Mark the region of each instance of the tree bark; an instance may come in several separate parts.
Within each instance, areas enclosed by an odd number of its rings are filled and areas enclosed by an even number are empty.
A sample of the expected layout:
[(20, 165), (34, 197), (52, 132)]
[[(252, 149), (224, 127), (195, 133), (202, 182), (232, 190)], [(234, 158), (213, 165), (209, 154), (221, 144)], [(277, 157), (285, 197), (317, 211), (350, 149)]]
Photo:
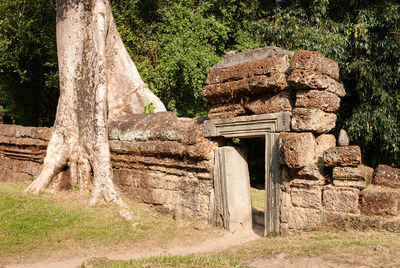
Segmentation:
[(108, 139), (107, 121), (126, 114), (137, 113), (143, 113), (145, 103), (152, 102), (156, 111), (165, 111), (165, 107), (159, 99), (153, 94), (142, 80), (137, 69), (128, 54), (123, 44), (116, 27), (108, 0), (57, 0), (57, 47), (60, 81), (60, 93), (53, 133), (48, 146), (41, 173), (28, 187), (26, 191), (37, 193), (42, 189), (47, 187), (60, 172), (67, 170), (64, 174), (68, 174), (73, 185), (80, 185), (81, 189), (92, 190), (91, 205), (99, 201), (112, 202), (125, 206), (114, 186)]

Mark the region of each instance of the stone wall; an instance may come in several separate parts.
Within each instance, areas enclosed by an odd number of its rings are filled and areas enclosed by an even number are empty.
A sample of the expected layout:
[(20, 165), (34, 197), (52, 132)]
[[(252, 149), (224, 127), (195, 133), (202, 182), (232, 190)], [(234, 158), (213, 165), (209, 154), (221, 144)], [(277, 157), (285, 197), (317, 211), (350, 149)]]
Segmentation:
[[(181, 216), (206, 218), (208, 214), (210, 193), (213, 187), (212, 176), (213, 172), (215, 144), (204, 137), (202, 120), (180, 118), (169, 112), (155, 114), (126, 116), (110, 123), (110, 131), (109, 135), (111, 155), (114, 173), (114, 181), (124, 193), (140, 202), (151, 204), (158, 210), (168, 213), (177, 213)], [(52, 128), (37, 128), (8, 125), (0, 125), (0, 181), (29, 181), (39, 174), (49, 138), (51, 134)]]
[[(385, 178), (388, 168), (378, 168), (373, 181), (374, 170), (362, 164), (360, 146), (350, 146), (342, 141), (338, 147), (335, 135), (329, 134), (335, 127), (337, 117), (335, 113), (340, 108), (340, 100), (346, 93), (339, 81), (339, 69), (338, 64), (317, 52), (301, 50), (290, 52), (273, 46), (242, 53), (230, 53), (218, 64), (213, 67), (206, 81), (206, 85), (203, 89), (203, 95), (211, 104), (209, 116), (211, 120), (219, 120), (251, 115), (284, 112), (291, 112), (290, 132), (280, 132), (278, 143), (279, 153), (279, 162), (281, 166), (280, 199), (279, 207), (280, 215), (280, 233), (285, 234), (316, 227), (326, 222), (334, 223), (338, 226), (369, 226), (361, 222), (375, 222), (368, 227), (378, 229), (390, 222), (393, 230), (400, 226), (396, 220), (399, 210), (399, 195), (396, 191), (379, 188), (370, 193), (371, 182), (379, 183), (399, 188), (398, 179), (391, 179), (389, 183)], [(398, 171), (390, 170), (391, 174), (400, 174)], [(375, 218), (384, 215), (388, 218)]]

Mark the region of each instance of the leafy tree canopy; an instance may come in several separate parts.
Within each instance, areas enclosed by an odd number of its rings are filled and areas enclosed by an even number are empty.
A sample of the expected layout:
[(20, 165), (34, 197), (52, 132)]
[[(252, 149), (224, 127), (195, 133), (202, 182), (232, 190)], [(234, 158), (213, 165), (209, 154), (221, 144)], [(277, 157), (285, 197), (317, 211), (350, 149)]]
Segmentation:
[[(361, 145), (368, 164), (385, 163), (400, 166), (400, 107), (399, 103), (400, 55), (400, 4), (395, 0), (298, 0), (294, 1), (284, 0), (206, 0), (202, 1), (186, 0), (112, 0), (114, 15), (121, 35), (144, 80), (171, 110), (182, 116), (207, 115), (207, 103), (201, 96), (201, 89), (211, 66), (219, 61), (228, 50), (241, 51), (269, 45), (273, 45), (292, 50), (298, 49), (317, 50), (338, 62), (341, 69), (341, 79), (348, 94), (342, 101), (337, 130), (343, 128), (347, 130), (353, 143)], [(55, 38), (55, 3), (48, 0), (5, 0), (0, 3), (0, 104), (5, 108), (1, 111), (7, 120), (26, 125), (51, 125), (54, 117), (58, 94), (58, 83)]]

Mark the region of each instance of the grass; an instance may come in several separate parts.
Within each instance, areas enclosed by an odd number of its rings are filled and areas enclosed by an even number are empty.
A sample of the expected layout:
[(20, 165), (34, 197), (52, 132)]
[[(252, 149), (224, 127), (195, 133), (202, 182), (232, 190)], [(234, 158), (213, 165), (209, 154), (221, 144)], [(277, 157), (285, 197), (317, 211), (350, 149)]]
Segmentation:
[[(246, 244), (240, 247), (210, 254), (196, 256), (192, 255), (180, 257), (180, 256), (165, 256), (126, 261), (117, 261), (104, 258), (90, 260), (81, 266), (98, 268), (101, 267), (119, 267), (123, 268), (128, 267), (251, 267), (247, 264), (255, 260), (267, 260), (275, 257), (279, 254), (284, 254), (289, 260), (294, 261), (301, 258), (322, 258), (331, 264), (343, 265), (350, 264), (353, 266), (362, 265), (374, 267), (396, 267), (393, 264), (393, 258), (399, 260), (400, 240), (400, 234), (381, 232), (362, 232), (356, 231), (336, 232), (329, 230), (317, 230), (319, 231), (306, 232), (286, 237), (281, 236), (261, 238)], [(379, 245), (385, 248), (386, 252), (379, 252), (374, 249)]]
[[(222, 231), (207, 225), (204, 221), (194, 220), (182, 222), (176, 222), (169, 216), (160, 214), (142, 204), (128, 203), (131, 212), (134, 216), (134, 224), (126, 221), (119, 216), (119, 208), (112, 206), (99, 206), (90, 208), (87, 204), (88, 198), (81, 194), (74, 192), (63, 192), (55, 194), (44, 193), (37, 196), (24, 193), (25, 184), (14, 184), (0, 183), (0, 264), (5, 262), (30, 260), (43, 257), (58, 251), (69, 252), (72, 256), (83, 248), (108, 247), (120, 247), (124, 245), (134, 246), (139, 244), (141, 248), (163, 247), (189, 235), (195, 239), (204, 239), (199, 237), (202, 233)], [(199, 229), (200, 225), (203, 232), (196, 231), (193, 227)]]
[[(135, 226), (118, 216), (118, 209), (114, 207), (100, 206), (91, 208), (86, 205), (87, 198), (75, 192), (33, 195), (23, 193), (24, 185), (0, 183), (0, 265), (12, 262), (21, 263), (29, 260), (30, 262), (52, 256), (59, 251), (65, 252), (67, 258), (85, 255), (82, 250), (86, 248), (98, 251), (100, 247), (105, 253), (115, 249), (127, 248), (155, 252), (160, 249), (173, 245), (194, 244), (220, 234), (221, 230), (207, 225), (204, 221), (192, 220), (173, 221), (170, 216), (158, 214), (144, 205), (128, 203), (135, 219)], [(366, 265), (379, 267), (400, 265), (400, 234), (384, 232), (362, 232), (353, 230), (338, 232), (327, 229), (321, 229), (285, 237), (280, 236), (261, 238), (237, 248), (208, 254), (181, 256), (164, 256), (127, 261), (117, 261), (99, 258), (86, 262), (81, 267), (248, 267), (247, 263), (259, 259), (263, 260), (272, 258), (283, 253), (291, 260), (308, 257), (323, 258), (339, 264)], [(385, 252), (379, 252), (374, 249), (379, 245), (385, 248)]]
[(163, 256), (140, 259), (141, 260), (119, 261), (115, 261), (104, 258), (93, 259), (89, 261), (81, 266), (82, 268), (87, 267), (97, 268), (104, 267), (116, 268), (145, 267), (231, 267), (246, 268), (251, 266), (241, 261), (218, 256), (213, 257), (189, 255), (187, 256)]
[(252, 206), (258, 210), (263, 211), (264, 211), (265, 203), (265, 190), (251, 187), (250, 189), (251, 191)]

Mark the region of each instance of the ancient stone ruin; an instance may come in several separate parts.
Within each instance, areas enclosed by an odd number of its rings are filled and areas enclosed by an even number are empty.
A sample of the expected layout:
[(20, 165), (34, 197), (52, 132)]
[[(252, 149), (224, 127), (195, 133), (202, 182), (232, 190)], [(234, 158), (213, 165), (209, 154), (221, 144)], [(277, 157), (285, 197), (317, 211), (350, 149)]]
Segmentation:
[[(179, 118), (170, 112), (126, 116), (110, 122), (109, 135), (115, 183), (128, 196), (138, 201), (153, 205), (155, 209), (181, 217), (208, 218), (211, 223), (219, 223), (229, 230), (239, 230), (251, 228), (254, 223), (250, 193), (249, 173), (246, 149), (234, 144), (232, 138), (248, 139), (265, 138), (265, 197), (264, 220), (265, 234), (276, 233), (287, 234), (328, 224), (338, 228), (353, 228), (399, 231), (400, 170), (382, 164), (375, 170), (362, 164), (360, 146), (348, 145), (346, 134), (341, 134), (340, 142), (329, 132), (334, 129), (341, 98), (346, 93), (339, 81), (339, 67), (335, 62), (316, 52), (300, 50), (293, 52), (273, 47), (268, 47), (242, 53), (228, 53), (223, 60), (212, 68), (203, 88), (203, 95), (211, 104), (209, 118)], [(0, 130), (0, 181), (29, 181), (38, 175), (52, 129), (1, 125)], [(74, 182), (64, 180), (60, 187), (66, 189), (72, 187)], [(65, 174), (60, 174), (58, 179), (62, 181)]]

